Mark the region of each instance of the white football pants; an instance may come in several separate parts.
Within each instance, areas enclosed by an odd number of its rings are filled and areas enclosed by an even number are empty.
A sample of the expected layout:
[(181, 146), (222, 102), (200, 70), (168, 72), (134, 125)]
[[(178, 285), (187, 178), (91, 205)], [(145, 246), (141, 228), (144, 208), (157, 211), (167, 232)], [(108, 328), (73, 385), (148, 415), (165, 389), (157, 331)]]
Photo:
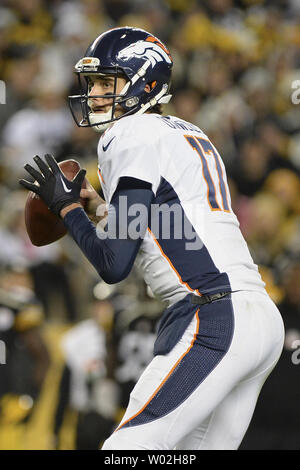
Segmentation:
[[(201, 330), (201, 307), (178, 343), (166, 356), (155, 356), (142, 375), (131, 393), (128, 408), (117, 430), (105, 442), (101, 450), (173, 450), (230, 450), (238, 448), (250, 423), (261, 388), (280, 357), (284, 339), (284, 329), (280, 313), (266, 293), (245, 291), (232, 293), (230, 301), (233, 320), (232, 336), (227, 349), (219, 361), (206, 368), (216, 351), (203, 349), (208, 338), (203, 336)], [(196, 386), (190, 391), (190, 384), (198, 380), (195, 365), (195, 356), (201, 378)], [(213, 311), (225, 299), (209, 304), (211, 318), (213, 318)], [(167, 403), (171, 403), (169, 412), (165, 400), (159, 405), (164, 390), (168, 394)], [(196, 357), (197, 337), (203, 342)], [(174, 383), (174, 378), (179, 371), (179, 365), (181, 372), (178, 381)], [(173, 378), (173, 388), (165, 389)], [(151, 417), (151, 410), (155, 410), (155, 418)], [(190, 358), (193, 350), (194, 356)]]

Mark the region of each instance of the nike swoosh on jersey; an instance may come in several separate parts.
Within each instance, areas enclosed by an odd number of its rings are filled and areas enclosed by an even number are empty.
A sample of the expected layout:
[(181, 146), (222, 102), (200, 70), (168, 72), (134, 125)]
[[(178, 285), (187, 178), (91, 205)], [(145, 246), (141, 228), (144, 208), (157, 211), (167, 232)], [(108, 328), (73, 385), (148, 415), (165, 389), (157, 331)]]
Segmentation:
[(102, 147), (104, 152), (107, 150), (113, 140), (114, 140), (115, 136), (113, 137), (112, 138), (105, 147), (103, 143)]
[(68, 189), (62, 177), (60, 176), (61, 181), (64, 189), (66, 193), (67, 192), (68, 193), (72, 191), (72, 189)]

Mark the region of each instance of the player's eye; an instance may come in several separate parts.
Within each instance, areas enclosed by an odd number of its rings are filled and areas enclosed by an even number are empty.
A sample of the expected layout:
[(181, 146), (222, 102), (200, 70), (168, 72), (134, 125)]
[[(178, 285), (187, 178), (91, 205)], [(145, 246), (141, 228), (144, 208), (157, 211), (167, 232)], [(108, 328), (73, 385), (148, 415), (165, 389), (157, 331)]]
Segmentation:
[(108, 81), (103, 83), (103, 88), (106, 89), (110, 89), (112, 86), (111, 82)]

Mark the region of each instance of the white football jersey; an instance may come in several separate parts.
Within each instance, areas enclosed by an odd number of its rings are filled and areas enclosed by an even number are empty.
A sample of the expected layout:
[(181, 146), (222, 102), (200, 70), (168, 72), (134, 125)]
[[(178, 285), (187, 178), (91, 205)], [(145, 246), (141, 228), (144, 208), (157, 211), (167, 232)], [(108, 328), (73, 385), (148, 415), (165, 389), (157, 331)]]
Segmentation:
[(217, 150), (202, 131), (194, 125), (173, 116), (161, 116), (157, 114), (144, 114), (125, 117), (118, 121), (100, 137), (98, 148), (99, 168), (99, 176), (106, 202), (109, 204), (121, 177), (133, 177), (151, 183), (155, 197), (151, 222), (141, 246), (136, 263), (142, 270), (145, 281), (151, 289), (154, 295), (172, 305), (189, 293), (202, 294), (239, 290), (264, 291), (264, 284), (250, 254), (239, 227), (239, 223), (232, 209), (224, 164)]

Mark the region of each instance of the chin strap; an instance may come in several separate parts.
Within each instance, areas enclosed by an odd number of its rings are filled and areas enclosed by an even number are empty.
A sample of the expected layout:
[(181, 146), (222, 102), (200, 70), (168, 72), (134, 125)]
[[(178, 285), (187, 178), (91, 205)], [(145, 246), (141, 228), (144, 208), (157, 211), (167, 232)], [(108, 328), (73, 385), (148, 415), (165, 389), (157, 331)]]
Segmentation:
[[(141, 107), (141, 109), (134, 114), (142, 114), (146, 111), (151, 107), (155, 106), (157, 104), (168, 104), (172, 96), (172, 94), (166, 95), (168, 88), (168, 84), (164, 84), (160, 92), (147, 103)], [(147, 60), (143, 65), (137, 72), (130, 81), (127, 82), (123, 88), (120, 93), (121, 96), (125, 96), (130, 86), (134, 85), (137, 81), (145, 75), (147, 70), (151, 64), (151, 60)]]
[(172, 96), (171, 94), (166, 95), (166, 93), (168, 89), (168, 85), (164, 84), (160, 92), (147, 103), (144, 105), (142, 105), (140, 110), (135, 113), (136, 114), (142, 114), (146, 112), (150, 107), (154, 107), (157, 104), (167, 104), (170, 100)]
[[(100, 124), (92, 126), (92, 130), (93, 129), (97, 132), (102, 132), (108, 128), (112, 123), (111, 120), (113, 119), (112, 112), (112, 107), (105, 113), (101, 113), (101, 115), (100, 115), (96, 113), (89, 113), (89, 120), (91, 124), (95, 124), (98, 123)], [(110, 121), (108, 122), (104, 122), (105, 121)], [(103, 125), (101, 122), (103, 121)]]

